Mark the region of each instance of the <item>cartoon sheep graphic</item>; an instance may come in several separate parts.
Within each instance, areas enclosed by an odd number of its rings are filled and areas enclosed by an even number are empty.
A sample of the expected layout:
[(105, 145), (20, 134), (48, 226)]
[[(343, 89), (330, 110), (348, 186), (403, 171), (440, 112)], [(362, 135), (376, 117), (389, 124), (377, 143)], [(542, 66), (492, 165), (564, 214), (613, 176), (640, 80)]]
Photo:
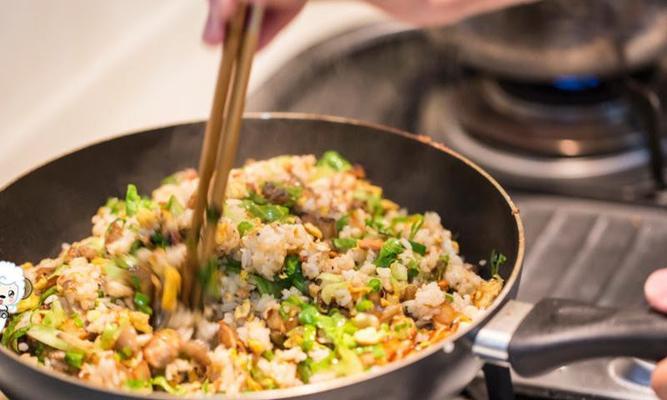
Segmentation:
[(15, 313), (17, 309), (17, 305), (20, 300), (29, 296), (32, 290), (32, 286), (29, 280), (24, 278), (23, 269), (10, 262), (0, 261), (0, 333), (4, 328), (10, 313)]

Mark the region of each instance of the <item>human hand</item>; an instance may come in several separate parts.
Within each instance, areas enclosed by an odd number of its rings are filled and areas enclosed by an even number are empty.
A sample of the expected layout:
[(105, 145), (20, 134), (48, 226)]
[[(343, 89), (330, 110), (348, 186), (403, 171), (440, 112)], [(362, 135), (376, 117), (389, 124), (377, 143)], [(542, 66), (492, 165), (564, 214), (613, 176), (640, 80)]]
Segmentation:
[(266, 10), (259, 42), (259, 49), (264, 46), (286, 25), (296, 16), (306, 3), (306, 0), (209, 0), (209, 11), (207, 20), (203, 34), (203, 39), (205, 43), (212, 45), (220, 44), (224, 38), (224, 28), (226, 23), (231, 19), (239, 5), (243, 3), (260, 3), (266, 5)]
[(533, 2), (536, 0), (365, 0), (369, 3), (374, 5), (400, 20), (421, 26), (426, 26), (443, 25), (456, 22), (468, 17), (518, 4)]
[[(644, 290), (646, 298), (651, 307), (660, 312), (667, 313), (667, 267), (653, 272), (648, 278), (645, 283)], [(660, 399), (667, 400), (667, 358), (658, 363), (652, 375), (652, 388)]]

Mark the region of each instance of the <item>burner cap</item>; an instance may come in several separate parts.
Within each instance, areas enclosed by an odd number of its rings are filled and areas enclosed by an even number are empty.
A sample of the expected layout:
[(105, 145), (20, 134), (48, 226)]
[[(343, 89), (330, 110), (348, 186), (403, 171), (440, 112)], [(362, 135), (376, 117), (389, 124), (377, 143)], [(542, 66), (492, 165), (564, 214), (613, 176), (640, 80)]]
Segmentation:
[(465, 130), (480, 140), (515, 152), (552, 157), (592, 156), (619, 153), (639, 147), (643, 142), (642, 132), (634, 126), (632, 114), (628, 105), (615, 91), (613, 82), (592, 83), (585, 87), (575, 89), (569, 88), (563, 89), (561, 84), (537, 84), (493, 79), (486, 76), (458, 85), (455, 94), (455, 115)]

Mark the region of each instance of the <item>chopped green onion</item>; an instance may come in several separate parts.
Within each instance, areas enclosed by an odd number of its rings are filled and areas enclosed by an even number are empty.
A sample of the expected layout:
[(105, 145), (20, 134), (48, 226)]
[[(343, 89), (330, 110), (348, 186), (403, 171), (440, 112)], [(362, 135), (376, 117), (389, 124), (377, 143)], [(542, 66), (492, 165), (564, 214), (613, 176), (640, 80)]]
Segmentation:
[(367, 299), (362, 299), (357, 303), (356, 308), (358, 311), (363, 312), (369, 311), (373, 309), (375, 304), (371, 301)]
[(384, 243), (376, 260), (375, 261), (375, 265), (385, 268), (390, 266), (404, 250), (404, 248), (398, 239), (390, 238)]
[(135, 292), (133, 300), (135, 305), (138, 310), (152, 316), (153, 311), (150, 305), (150, 301), (149, 297), (145, 294), (137, 291)]
[(317, 331), (315, 325), (304, 325), (303, 330), (303, 340), (301, 346), (303, 350), (307, 352), (311, 351), (316, 341), (316, 337)]
[(171, 195), (167, 203), (166, 208), (172, 215), (176, 216), (182, 214), (185, 210), (183, 206), (176, 198), (174, 195)]
[(151, 382), (147, 380), (137, 379), (128, 379), (125, 383), (125, 385), (128, 389), (133, 390), (140, 390), (147, 389), (151, 388)]
[(373, 279), (370, 279), (367, 285), (371, 290), (373, 292), (379, 292), (382, 288), (382, 284), (380, 280), (376, 278), (371, 278)]
[(349, 223), (349, 215), (346, 214), (336, 221), (336, 232), (339, 233), (344, 229), (344, 227), (348, 225)]
[(409, 240), (413, 240), (415, 236), (419, 230), (423, 226), (424, 220), (424, 216), (420, 214), (416, 214), (410, 217), (415, 220), (412, 224), (410, 230), (409, 236)]
[(171, 385), (164, 376), (155, 376), (151, 381), (152, 385), (157, 386), (162, 389), (166, 392), (173, 395), (181, 395), (185, 393), (184, 389), (178, 385)]
[(423, 256), (426, 252), (426, 246), (420, 243), (410, 240), (409, 242), (411, 246), (413, 251), (418, 254)]
[(316, 166), (327, 167), (332, 169), (335, 171), (340, 172), (348, 170), (352, 167), (349, 161), (348, 161), (337, 152), (332, 150), (330, 150), (325, 152), (322, 156), (317, 162)]
[(316, 307), (309, 304), (305, 304), (302, 308), (301, 312), (299, 313), (298, 318), (300, 323), (306, 325), (313, 325), (317, 323), (320, 314)]
[(245, 200), (243, 203), (244, 207), (249, 213), (255, 217), (260, 218), (262, 222), (269, 223), (277, 221), (283, 219), (289, 215), (289, 209), (286, 207), (271, 204), (261, 205), (249, 200)]
[(238, 230), (241, 237), (245, 236), (246, 233), (254, 228), (254, 224), (248, 221), (241, 221), (237, 226), (237, 230)]
[(126, 212), (128, 216), (134, 216), (137, 212), (141, 203), (141, 198), (138, 193), (136, 185), (130, 184), (127, 187), (125, 202), (126, 204)]
[(39, 299), (39, 303), (40, 305), (50, 296), (57, 293), (57, 286), (55, 285), (49, 288), (40, 295)]
[(333, 239), (333, 244), (335, 248), (341, 251), (345, 251), (356, 247), (357, 245), (357, 240), (352, 238), (337, 238)]
[(499, 270), (501, 265), (502, 265), (507, 261), (507, 257), (502, 253), (498, 252), (494, 249), (492, 250), (489, 262), (490, 264), (490, 271), (492, 276), (495, 276), (499, 274)]
[(67, 351), (65, 354), (65, 362), (71, 367), (75, 369), (80, 369), (83, 363), (84, 357), (85, 359), (85, 354), (80, 352), (72, 351)]
[(224, 268), (226, 272), (239, 274), (242, 268), (242, 266), (241, 262), (230, 257), (225, 257), (222, 261), (222, 265)]
[(168, 247), (170, 245), (170, 241), (159, 231), (155, 231), (151, 236), (150, 238), (150, 242), (157, 247), (164, 248)]
[(262, 294), (268, 294), (273, 296), (277, 298), (280, 297), (281, 292), (281, 288), (276, 283), (269, 280), (261, 276), (253, 273), (250, 277), (250, 281), (257, 287), (258, 291)]
[(177, 184), (178, 182), (177, 178), (176, 178), (175, 174), (169, 176), (164, 178), (161, 182), (161, 185), (173, 184)]
[(305, 384), (309, 383), (310, 379), (313, 375), (312, 368), (311, 363), (312, 365), (312, 360), (309, 358), (297, 364), (297, 373), (302, 382), (307, 383)]
[(103, 331), (100, 336), (100, 344), (103, 349), (107, 350), (113, 347), (117, 339), (120, 334), (120, 330), (117, 324), (112, 323), (104, 327)]

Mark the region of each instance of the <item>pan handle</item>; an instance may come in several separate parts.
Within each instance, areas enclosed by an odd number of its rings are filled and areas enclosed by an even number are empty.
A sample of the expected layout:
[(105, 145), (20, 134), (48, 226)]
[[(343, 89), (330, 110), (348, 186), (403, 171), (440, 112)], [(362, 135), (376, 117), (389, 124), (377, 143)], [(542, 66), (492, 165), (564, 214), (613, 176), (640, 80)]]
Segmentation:
[(619, 309), (600, 307), (576, 301), (563, 299), (545, 299), (534, 305), (511, 301), (502, 308), (485, 327), (480, 330), (475, 340), (473, 351), (488, 361), (509, 364), (519, 374), (527, 377), (541, 374), (555, 368), (576, 361), (595, 357), (624, 356), (655, 360), (659, 360), (667, 355), (667, 317), (647, 309)]

